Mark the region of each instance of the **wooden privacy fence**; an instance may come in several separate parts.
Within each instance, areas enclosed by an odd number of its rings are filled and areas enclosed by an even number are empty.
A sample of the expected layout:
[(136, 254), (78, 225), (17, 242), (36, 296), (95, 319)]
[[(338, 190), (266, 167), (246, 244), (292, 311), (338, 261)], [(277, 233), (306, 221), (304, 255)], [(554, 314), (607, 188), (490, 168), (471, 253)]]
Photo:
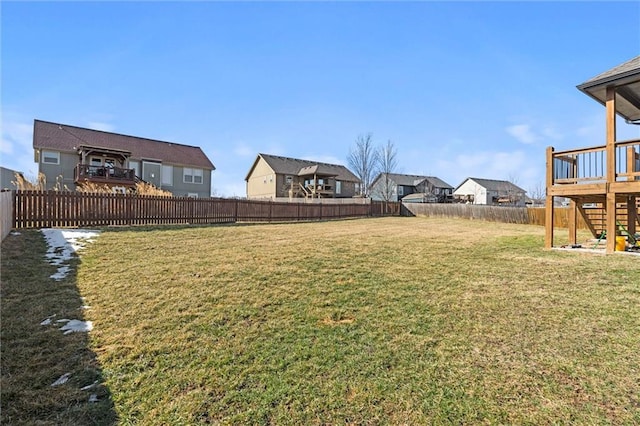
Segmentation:
[(0, 194), (0, 236), (2, 240), (10, 233), (13, 224), (12, 209), (13, 202), (12, 197), (12, 193), (9, 191), (2, 191)]
[[(404, 214), (420, 216), (450, 217), (485, 220), (489, 221), (520, 224), (545, 225), (545, 208), (507, 207), (478, 205), (456, 204), (412, 204), (408, 203), (403, 205)], [(554, 218), (554, 227), (567, 228), (569, 219), (569, 208), (556, 208)], [(580, 215), (578, 215), (578, 228), (584, 229), (588, 229), (586, 224)]]
[(205, 224), (249, 222), (305, 221), (400, 214), (400, 203), (371, 202), (370, 204), (313, 204), (214, 198), (203, 199), (93, 193), (46, 191), (14, 191), (13, 196), (13, 228), (74, 227), (93, 226), (131, 225), (196, 224)]

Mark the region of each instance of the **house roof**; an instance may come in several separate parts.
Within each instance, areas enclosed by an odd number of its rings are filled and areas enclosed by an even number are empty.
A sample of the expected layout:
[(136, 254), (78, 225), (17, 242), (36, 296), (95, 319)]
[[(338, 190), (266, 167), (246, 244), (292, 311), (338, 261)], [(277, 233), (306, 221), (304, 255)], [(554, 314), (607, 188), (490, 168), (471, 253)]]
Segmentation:
[(508, 181), (502, 180), (487, 179), (479, 178), (469, 177), (464, 179), (462, 183), (455, 188), (454, 192), (456, 192), (463, 184), (469, 180), (473, 180), (475, 182), (479, 185), (491, 191), (502, 192), (510, 192), (514, 191), (522, 193), (526, 193), (525, 190), (512, 183)]
[[(389, 173), (388, 175), (390, 180), (394, 182), (397, 185), (406, 186), (410, 186), (414, 187), (426, 180), (434, 187), (441, 188), (447, 188), (452, 189), (453, 187), (437, 177), (429, 176), (413, 175), (403, 174)], [(386, 174), (380, 173), (373, 183), (382, 177)]]
[(199, 147), (132, 136), (96, 130), (39, 120), (34, 120), (33, 149), (49, 149), (64, 152), (77, 152), (79, 147), (91, 147), (113, 152), (129, 153), (133, 159), (147, 160), (159, 160), (165, 163), (215, 170), (215, 166)]
[(344, 166), (314, 161), (272, 155), (260, 153), (250, 169), (245, 179), (248, 181), (250, 176), (261, 157), (271, 168), (276, 174), (280, 174), (300, 176), (314, 174), (314, 173), (325, 176), (335, 176), (336, 180), (345, 181), (358, 182), (359, 180), (353, 173)]
[(616, 112), (627, 120), (632, 121), (640, 120), (640, 56), (637, 56), (609, 70), (604, 72), (577, 86), (577, 88), (605, 106), (606, 100), (606, 91), (607, 87), (615, 87), (617, 95), (616, 100)]

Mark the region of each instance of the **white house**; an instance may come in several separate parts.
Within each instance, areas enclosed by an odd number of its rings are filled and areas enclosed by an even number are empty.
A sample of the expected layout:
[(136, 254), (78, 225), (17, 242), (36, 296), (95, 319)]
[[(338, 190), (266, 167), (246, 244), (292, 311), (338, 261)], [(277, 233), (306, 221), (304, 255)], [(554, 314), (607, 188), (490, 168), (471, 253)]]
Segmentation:
[(499, 205), (524, 207), (526, 199), (526, 191), (510, 182), (502, 180), (485, 179), (468, 177), (453, 191), (454, 198), (459, 201), (473, 204), (488, 205)]

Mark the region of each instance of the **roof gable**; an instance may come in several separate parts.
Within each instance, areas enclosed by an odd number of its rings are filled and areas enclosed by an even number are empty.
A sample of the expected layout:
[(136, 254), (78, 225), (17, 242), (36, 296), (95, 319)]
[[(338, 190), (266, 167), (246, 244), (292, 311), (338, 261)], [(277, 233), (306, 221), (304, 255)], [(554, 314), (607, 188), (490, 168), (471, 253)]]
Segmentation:
[[(430, 176), (414, 175), (391, 173), (388, 174), (389, 179), (397, 185), (414, 187), (417, 186), (426, 180), (431, 185), (434, 187), (441, 188), (453, 189), (453, 187), (442, 180), (436, 177)], [(381, 178), (381, 177), (385, 175), (384, 173), (380, 173), (374, 182)]]
[(344, 166), (320, 162), (266, 154), (260, 153), (257, 157), (249, 171), (245, 179), (247, 181), (261, 158), (276, 174), (292, 175), (295, 176), (317, 173), (327, 176), (335, 176), (336, 180), (358, 182), (359, 180), (353, 173)]
[(142, 160), (159, 160), (166, 163), (216, 170), (213, 164), (199, 147), (132, 136), (37, 120), (34, 120), (33, 149), (49, 149), (64, 152), (76, 152), (80, 146), (86, 146), (108, 150), (130, 153), (132, 158)]
[(462, 183), (455, 188), (454, 192), (458, 190), (463, 184), (470, 180), (490, 191), (503, 192), (513, 192), (526, 193), (525, 190), (512, 183), (508, 181), (502, 180), (487, 179), (481, 178), (467, 177), (469, 178), (464, 179)]

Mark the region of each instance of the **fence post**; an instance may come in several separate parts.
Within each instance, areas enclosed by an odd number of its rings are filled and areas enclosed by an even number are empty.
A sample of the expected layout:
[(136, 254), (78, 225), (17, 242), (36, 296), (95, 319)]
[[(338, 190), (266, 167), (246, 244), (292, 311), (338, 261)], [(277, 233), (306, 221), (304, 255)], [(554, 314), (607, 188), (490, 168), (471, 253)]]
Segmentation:
[(238, 221), (238, 213), (239, 201), (236, 197), (234, 205), (234, 215), (233, 219), (234, 223), (237, 223)]
[(319, 216), (319, 220), (322, 220), (322, 203), (320, 200), (319, 205), (320, 207), (319, 212), (320, 210)]
[(271, 223), (272, 219), (272, 200), (269, 200), (269, 213), (268, 222)]

